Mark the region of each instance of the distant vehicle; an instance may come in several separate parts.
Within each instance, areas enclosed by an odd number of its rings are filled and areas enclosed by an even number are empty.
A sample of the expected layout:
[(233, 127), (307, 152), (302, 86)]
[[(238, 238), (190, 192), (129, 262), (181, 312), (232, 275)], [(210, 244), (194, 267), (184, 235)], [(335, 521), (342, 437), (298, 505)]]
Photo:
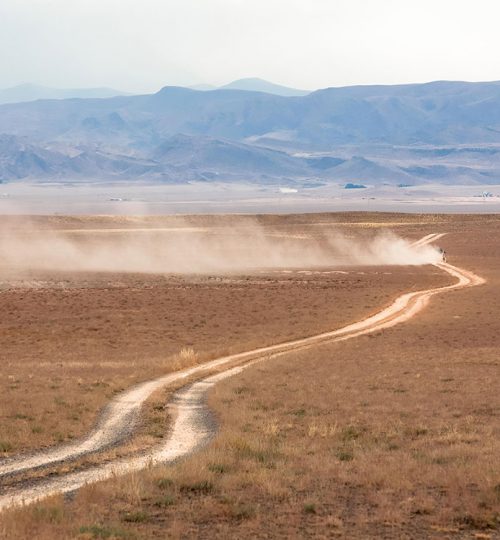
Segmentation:
[(438, 250), (441, 255), (441, 258), (442, 262), (446, 262), (446, 253), (444, 249), (440, 247), (439, 246)]

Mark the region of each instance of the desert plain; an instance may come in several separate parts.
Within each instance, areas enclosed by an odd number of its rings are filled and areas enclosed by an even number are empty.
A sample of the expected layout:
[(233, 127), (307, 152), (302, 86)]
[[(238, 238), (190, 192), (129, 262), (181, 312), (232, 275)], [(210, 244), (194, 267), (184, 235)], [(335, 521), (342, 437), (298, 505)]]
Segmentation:
[[(0, 301), (0, 465), (20, 455), (78, 441), (96, 425), (106, 404), (122, 391), (138, 383), (227, 355), (327, 332), (374, 315), (403, 293), (450, 285), (455, 279), (429, 261), (412, 258), (408, 245), (431, 233), (445, 234), (438, 242), (452, 265), (469, 270), (485, 279), (481, 286), (436, 294), (424, 309), (404, 323), (345, 341), (321, 344), (263, 360), (214, 386), (207, 397), (214, 427), (210, 443), (184, 459), (91, 485), (0, 514), (0, 537), (5, 538), (497, 538), (500, 530), (500, 433), (498, 383), (500, 356), (500, 217), (493, 215), (353, 213), (243, 216), (107, 217), (33, 217), (5, 216), (0, 219)], [(181, 383), (156, 391), (142, 408), (140, 417), (118, 442), (84, 457), (0, 477), (0, 496), (48, 478), (139, 453), (168, 437), (173, 418), (167, 405)]]

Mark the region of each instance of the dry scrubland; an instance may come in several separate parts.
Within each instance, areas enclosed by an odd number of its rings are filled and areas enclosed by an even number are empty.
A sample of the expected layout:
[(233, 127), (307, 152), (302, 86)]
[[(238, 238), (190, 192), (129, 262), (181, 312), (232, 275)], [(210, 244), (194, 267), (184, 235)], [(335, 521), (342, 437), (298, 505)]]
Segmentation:
[[(38, 270), (22, 271), (4, 261), (0, 265), (0, 294), (2, 305), (0, 324), (0, 451), (3, 456), (71, 440), (85, 433), (92, 425), (99, 410), (120, 390), (194, 362), (329, 330), (356, 320), (390, 301), (397, 294), (410, 288), (445, 283), (446, 277), (432, 267), (387, 268), (383, 267), (347, 268), (348, 273), (264, 273), (195, 275)], [(188, 227), (196, 233), (185, 237), (225, 238), (231, 234), (233, 217), (195, 217), (187, 218), (31, 218), (28, 227), (24, 219), (4, 217), (0, 223), (5, 235), (20, 231), (30, 238), (37, 235), (35, 230), (62, 231), (57, 243), (43, 252), (46, 257), (60, 251), (60, 238), (73, 240), (79, 245), (86, 246), (95, 238), (109, 246), (119, 242), (142, 243), (159, 235), (162, 244), (178, 240), (172, 229)], [(335, 220), (330, 217), (306, 222), (300, 216), (295, 220), (263, 217), (261, 226), (275, 246), (282, 243), (284, 236), (299, 236), (294, 245), (303, 246), (310, 242), (300, 237), (306, 232), (316, 237)], [(165, 431), (161, 425), (143, 430), (148, 439), (160, 437)], [(149, 227), (166, 229), (148, 234)], [(196, 354), (179, 354), (191, 350)], [(340, 224), (335, 229), (347, 229)]]
[[(474, 271), (487, 279), (487, 285), (434, 297), (429, 308), (409, 322), (373, 335), (293, 353), (255, 366), (216, 387), (208, 399), (220, 422), (220, 432), (208, 448), (176, 466), (163, 467), (82, 489), (71, 502), (56, 499), (1, 516), (0, 535), (6, 538), (103, 538), (200, 537), (204, 538), (299, 537), (392, 538), (498, 538), (500, 519), (500, 437), (498, 379), (500, 340), (497, 321), (500, 310), (500, 221), (497, 217), (370, 215), (336, 215), (263, 217), (266, 226), (296, 234), (341, 221), (345, 230), (367, 233), (387, 225), (406, 236), (416, 238), (431, 232), (450, 232), (442, 242), (452, 263)], [(139, 364), (144, 377), (170, 367), (164, 360), (187, 344), (209, 356), (225, 349), (239, 350), (339, 326), (373, 311), (404, 289), (424, 288), (449, 281), (433, 268), (351, 268), (349, 274), (231, 276), (218, 283), (206, 278), (112, 276), (120, 285), (94, 289), (102, 276), (68, 276), (69, 289), (25, 288), (1, 293), (23, 298), (45, 293), (60, 311), (64, 293), (77, 297), (73, 319), (60, 312), (67, 331), (57, 336), (61, 342), (57, 362), (63, 384), (53, 390), (36, 380), (54, 377), (52, 339), (42, 341), (47, 367), (30, 373), (36, 360), (21, 342), (22, 330), (11, 352), (24, 361), (9, 365), (26, 389), (38, 384), (37, 399), (56, 415), (54, 395), (65, 396), (70, 408), (80, 400), (93, 405), (78, 422), (64, 424), (76, 434), (83, 419), (88, 423), (114, 389), (131, 383)], [(94, 335), (95, 305), (105, 290), (109, 294), (105, 318), (111, 316), (120, 350), (106, 344), (110, 334)], [(133, 309), (120, 313), (118, 299), (129, 298), (135, 282), (136, 300), (146, 294), (132, 325)], [(97, 381), (104, 378), (110, 386), (94, 392), (89, 383), (72, 386), (73, 368)], [(86, 308), (90, 319), (81, 334), (68, 331)], [(1, 417), (2, 426), (29, 425), (30, 418), (14, 418), (13, 412)], [(17, 444), (29, 446), (52, 441), (31, 433)], [(177, 338), (159, 341), (175, 319)], [(35, 301), (30, 299), (23, 316), (33, 322)], [(176, 317), (157, 322), (167, 309), (175, 309)], [(11, 406), (4, 387), (0, 395), (2, 407)], [(48, 415), (36, 419), (51, 430)], [(141, 317), (150, 316), (148, 323), (136, 329)], [(84, 292), (96, 294), (93, 303)], [(207, 320), (200, 329), (198, 316)]]

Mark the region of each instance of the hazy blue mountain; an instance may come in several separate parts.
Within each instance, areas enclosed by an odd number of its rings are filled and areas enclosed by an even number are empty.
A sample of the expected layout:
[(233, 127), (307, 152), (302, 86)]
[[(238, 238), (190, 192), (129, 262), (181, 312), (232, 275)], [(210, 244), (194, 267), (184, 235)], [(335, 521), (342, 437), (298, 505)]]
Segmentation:
[(163, 140), (158, 146), (143, 154), (127, 155), (101, 147), (81, 146), (61, 149), (47, 148), (40, 144), (29, 143), (24, 139), (9, 135), (0, 135), (0, 181), (27, 179), (37, 179), (42, 180), (57, 179), (70, 181), (89, 180), (133, 179), (138, 180), (156, 179), (161, 181), (184, 182), (195, 180), (215, 180), (257, 182), (277, 182), (284, 177), (291, 180), (300, 177), (302, 183), (308, 184), (310, 171), (309, 159), (295, 158), (283, 152), (208, 137), (177, 135)]
[(207, 91), (216, 90), (218, 87), (214, 85), (201, 83), (196, 85), (190, 86), (187, 88), (194, 90), (203, 91)]
[(286, 175), (308, 174), (309, 170), (306, 160), (295, 158), (283, 152), (253, 146), (240, 143), (199, 136), (195, 137), (183, 135), (176, 135), (161, 143), (153, 152), (151, 156), (154, 160), (176, 167), (180, 166), (192, 170), (208, 170), (213, 173), (228, 172), (250, 176), (257, 174)]
[(144, 175), (151, 177), (160, 174), (168, 178), (168, 170), (151, 161), (104, 151), (96, 148), (80, 148), (70, 154), (46, 148), (36, 144), (31, 144), (24, 140), (13, 136), (0, 135), (0, 181), (25, 179), (42, 180), (58, 180), (71, 181), (80, 179), (91, 180), (100, 180), (124, 178), (139, 178)]
[(262, 92), (277, 95), (288, 97), (299, 96), (305, 96), (312, 92), (292, 88), (280, 85), (258, 78), (244, 78), (232, 82), (221, 87), (219, 89), (240, 90)]
[[(218, 137), (237, 140), (253, 137), (261, 138), (278, 131), (292, 134), (289, 147), (308, 146), (315, 149), (330, 149), (332, 145), (374, 143), (399, 144), (430, 144), (437, 145), (500, 142), (500, 83), (433, 83), (420, 85), (357, 87), (320, 90), (306, 96), (290, 98), (257, 92), (221, 90), (201, 92), (179, 87), (165, 87), (156, 94), (99, 99), (43, 101), (0, 106), (0, 132), (45, 138), (82, 136), (100, 140), (112, 131), (137, 141), (179, 133)], [(124, 120), (121, 126), (109, 126), (112, 118)]]
[(107, 98), (120, 95), (125, 95), (125, 93), (109, 88), (95, 88), (73, 89), (61, 89), (51, 88), (33, 84), (23, 84), (17, 86), (5, 89), (0, 89), (0, 104), (23, 102), (32, 101), (42, 99), (58, 99), (81, 98)]
[(37, 176), (61, 178), (70, 173), (82, 178), (118, 177), (179, 181), (216, 178), (223, 180), (278, 181), (282, 176), (299, 182), (378, 183), (500, 183), (500, 83), (435, 82), (427, 84), (391, 86), (366, 86), (324, 89), (304, 96), (288, 97), (257, 91), (227, 89), (204, 92), (178, 87), (166, 87), (155, 94), (106, 98), (44, 100), (0, 105), (0, 134), (4, 134), (0, 155), (4, 180)]

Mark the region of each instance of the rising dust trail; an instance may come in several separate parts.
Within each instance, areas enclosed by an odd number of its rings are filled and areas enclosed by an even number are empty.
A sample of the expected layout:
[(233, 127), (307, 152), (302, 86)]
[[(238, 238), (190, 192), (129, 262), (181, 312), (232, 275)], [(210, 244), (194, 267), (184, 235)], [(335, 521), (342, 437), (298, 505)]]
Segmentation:
[(321, 231), (316, 237), (270, 232), (257, 223), (235, 221), (223, 229), (212, 230), (194, 227), (187, 221), (177, 228), (65, 230), (39, 230), (28, 224), (23, 228), (14, 229), (3, 227), (0, 231), (0, 267), (14, 268), (17, 272), (26, 270), (65, 271), (163, 273), (210, 273), (246, 271), (250, 269), (331, 267), (345, 265), (418, 265), (438, 262), (439, 256), (435, 249), (424, 243), (412, 245), (406, 240), (390, 232), (380, 232), (373, 237), (353, 239), (335, 230)]
[[(239, 372), (256, 362), (279, 356), (291, 351), (308, 348), (324, 342), (342, 341), (390, 327), (408, 320), (425, 307), (433, 295), (453, 290), (480, 285), (484, 280), (472, 273), (446, 263), (434, 264), (459, 280), (452, 285), (404, 294), (399, 297), (387, 308), (368, 318), (340, 329), (309, 337), (225, 357), (139, 385), (117, 397), (108, 407), (108, 420), (81, 442), (29, 456), (9, 459), (0, 466), (0, 476), (28, 470), (63, 461), (67, 461), (109, 445), (117, 435), (121, 436), (123, 426), (129, 423), (134, 416), (138, 415), (141, 405), (155, 390), (187, 377), (227, 365), (227, 369), (220, 373), (208, 377), (177, 393), (174, 401), (175, 417), (174, 426), (165, 444), (138, 457), (117, 460), (76, 473), (69, 473), (50, 480), (45, 480), (26, 488), (20, 488), (0, 496), (0, 511), (13, 506), (34, 502), (50, 495), (73, 491), (84, 485), (142, 469), (157, 463), (171, 462), (191, 453), (211, 439), (212, 431), (206, 421), (207, 413), (204, 402), (207, 391), (218, 382)], [(419, 246), (428, 244), (444, 235), (432, 234), (416, 242)]]

